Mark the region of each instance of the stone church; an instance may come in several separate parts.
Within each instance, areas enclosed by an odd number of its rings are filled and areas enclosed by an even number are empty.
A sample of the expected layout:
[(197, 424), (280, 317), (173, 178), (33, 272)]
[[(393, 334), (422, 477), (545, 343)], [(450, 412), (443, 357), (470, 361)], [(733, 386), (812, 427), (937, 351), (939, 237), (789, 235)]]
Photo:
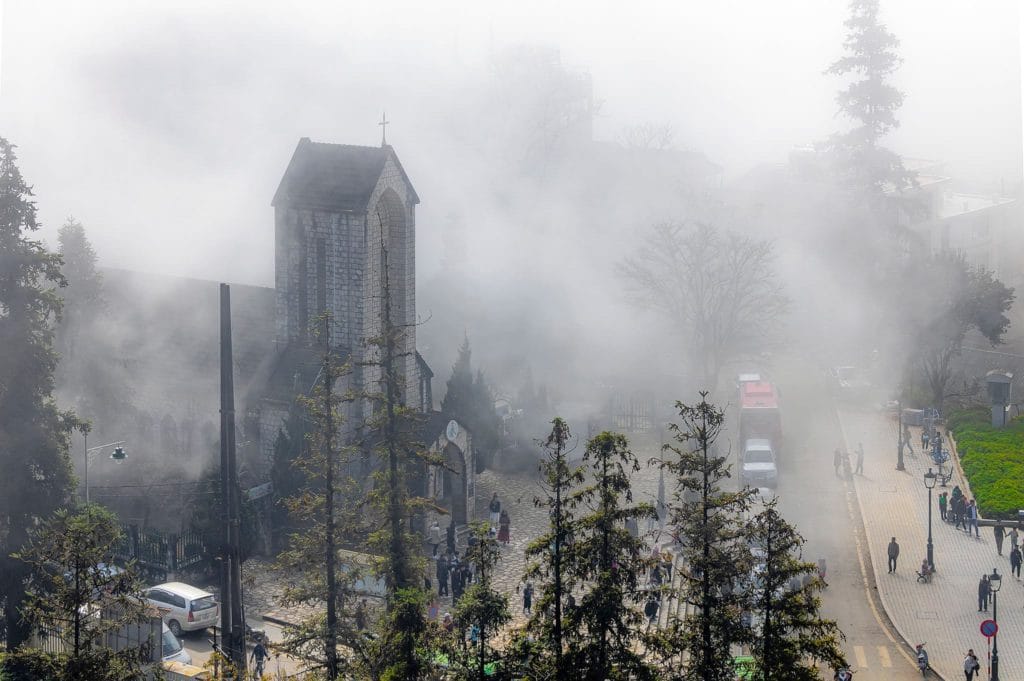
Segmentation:
[[(378, 147), (321, 143), (300, 139), (272, 200), (275, 236), (275, 288), (231, 285), (237, 423), (243, 487), (266, 489), (276, 437), (297, 396), (310, 393), (318, 379), (323, 351), (313, 325), (328, 313), (330, 345), (354, 367), (337, 388), (359, 387), (373, 392), (380, 377), (367, 339), (380, 334), (385, 288), (390, 290), (392, 322), (405, 330), (401, 357), (405, 403), (423, 414), (418, 441), (445, 455), (447, 466), (421, 471), (418, 493), (434, 497), (460, 525), (470, 520), (474, 503), (474, 458), (471, 433), (433, 408), (432, 371), (416, 348), (415, 209), (420, 200), (394, 149), (385, 143)], [(98, 371), (111, 386), (106, 394), (129, 396), (118, 407), (82, 399), (82, 386), (62, 386), (64, 398), (100, 431), (91, 441), (126, 440), (146, 465), (118, 467), (118, 483), (128, 476), (191, 476), (214, 459), (219, 408), (218, 343), (218, 283), (119, 270), (104, 271), (107, 303), (97, 325), (118, 330), (114, 335), (93, 334), (89, 349)], [(96, 499), (117, 508), (120, 515), (156, 525), (176, 520), (135, 518), (129, 501), (112, 498), (104, 502), (102, 487), (97, 484)], [(344, 422), (352, 429), (369, 414), (366, 401), (354, 403)], [(89, 471), (95, 481), (103, 471)]]

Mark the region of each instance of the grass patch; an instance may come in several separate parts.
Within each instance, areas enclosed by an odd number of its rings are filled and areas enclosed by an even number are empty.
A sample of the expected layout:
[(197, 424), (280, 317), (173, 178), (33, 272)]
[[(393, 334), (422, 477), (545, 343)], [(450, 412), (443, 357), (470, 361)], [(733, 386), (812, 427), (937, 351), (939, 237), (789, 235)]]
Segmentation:
[(990, 426), (991, 414), (987, 408), (952, 411), (947, 421), (948, 427), (955, 437), (962, 467), (981, 511), (981, 515), (986, 518), (1016, 519), (1018, 509), (1024, 509), (1024, 418), (1014, 419), (1007, 427), (998, 429)]

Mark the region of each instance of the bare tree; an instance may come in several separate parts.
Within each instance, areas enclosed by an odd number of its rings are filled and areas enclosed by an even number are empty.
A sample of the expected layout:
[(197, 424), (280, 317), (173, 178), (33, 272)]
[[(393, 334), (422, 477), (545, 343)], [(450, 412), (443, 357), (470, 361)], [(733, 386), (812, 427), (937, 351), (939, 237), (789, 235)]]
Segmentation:
[(668, 123), (661, 124), (646, 123), (626, 127), (620, 134), (620, 141), (626, 149), (645, 150), (667, 150), (673, 148), (674, 138), (674, 131), (672, 125)]
[(672, 322), (687, 342), (689, 359), (704, 386), (717, 387), (720, 371), (729, 363), (764, 351), (776, 337), (779, 318), (788, 310), (789, 302), (774, 269), (773, 243), (721, 230), (707, 223), (661, 223), (653, 227), (636, 253), (620, 263), (620, 271), (637, 303), (662, 313)]

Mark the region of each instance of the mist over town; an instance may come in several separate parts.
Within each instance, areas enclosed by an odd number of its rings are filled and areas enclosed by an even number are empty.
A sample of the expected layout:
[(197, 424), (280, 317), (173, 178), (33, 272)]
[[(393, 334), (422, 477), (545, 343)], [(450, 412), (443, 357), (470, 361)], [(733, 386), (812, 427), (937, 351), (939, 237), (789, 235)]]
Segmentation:
[(866, 0), (816, 2), (434, 3), (6, 2), (0, 13), (0, 679), (744, 679), (1024, 679), (1020, 530), (1024, 519), (1023, 323), (1017, 293), (1024, 283), (1021, 10), (1012, 0), (978, 3)]

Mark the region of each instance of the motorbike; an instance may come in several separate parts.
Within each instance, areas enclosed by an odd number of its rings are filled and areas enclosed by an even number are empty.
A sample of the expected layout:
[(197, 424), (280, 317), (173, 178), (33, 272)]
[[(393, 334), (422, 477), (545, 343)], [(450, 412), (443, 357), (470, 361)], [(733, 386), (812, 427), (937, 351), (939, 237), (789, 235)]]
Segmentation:
[(836, 673), (834, 677), (835, 681), (852, 681), (853, 673), (855, 673), (848, 668), (840, 668)]
[(927, 653), (924, 647), (926, 644), (922, 643), (917, 645), (916, 650), (916, 655), (917, 663), (923, 677), (927, 675), (927, 671), (929, 666)]

